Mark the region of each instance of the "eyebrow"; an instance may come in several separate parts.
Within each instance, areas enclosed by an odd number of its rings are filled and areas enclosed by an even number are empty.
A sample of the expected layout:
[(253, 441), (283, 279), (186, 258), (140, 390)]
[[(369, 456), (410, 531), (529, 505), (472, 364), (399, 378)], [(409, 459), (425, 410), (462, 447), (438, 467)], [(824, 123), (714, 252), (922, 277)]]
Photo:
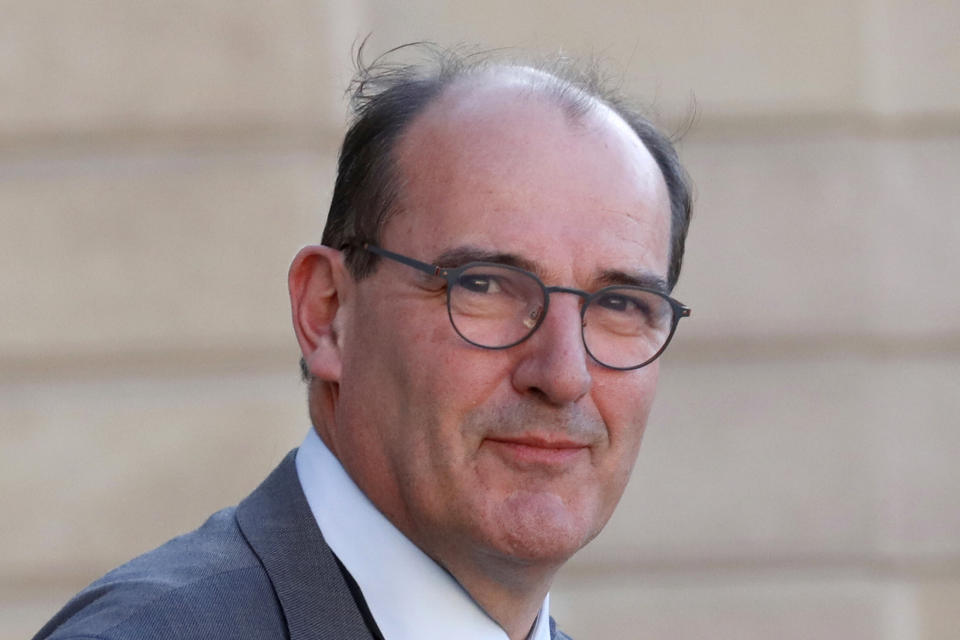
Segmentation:
[(615, 270), (604, 270), (601, 274), (599, 281), (601, 287), (608, 286), (619, 285), (636, 286), (654, 290), (665, 294), (669, 293), (669, 286), (664, 278), (646, 270), (640, 270), (633, 272), (629, 272), (613, 269)]
[(442, 253), (434, 259), (433, 264), (448, 268), (456, 268), (471, 262), (487, 262), (511, 266), (535, 273), (540, 271), (535, 263), (516, 254), (487, 250), (470, 245), (453, 248)]
[[(446, 268), (456, 268), (471, 262), (485, 262), (508, 265), (528, 271), (543, 278), (543, 271), (533, 262), (516, 254), (482, 249), (474, 246), (467, 245), (453, 248), (443, 252), (434, 259), (433, 264)], [(603, 270), (596, 282), (598, 288), (617, 285), (636, 286), (654, 290), (663, 293), (669, 293), (669, 286), (664, 278), (647, 270), (626, 271), (618, 269)]]

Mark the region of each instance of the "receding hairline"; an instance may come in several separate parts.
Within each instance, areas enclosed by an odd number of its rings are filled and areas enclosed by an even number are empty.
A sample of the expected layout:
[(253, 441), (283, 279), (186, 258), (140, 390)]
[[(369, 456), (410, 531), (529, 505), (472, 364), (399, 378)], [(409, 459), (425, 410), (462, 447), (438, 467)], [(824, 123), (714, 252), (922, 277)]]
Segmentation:
[[(666, 214), (670, 221), (671, 197), (663, 170), (646, 143), (626, 119), (614, 108), (599, 97), (561, 77), (531, 66), (502, 64), (477, 70), (459, 77), (448, 84), (408, 122), (390, 152), (390, 162), (396, 173), (398, 201), (392, 215), (402, 215), (404, 195), (409, 185), (403, 164), (424, 151), (424, 130), (435, 133), (434, 124), (440, 121), (443, 130), (451, 126), (451, 122), (459, 124), (474, 118), (484, 118), (486, 111), (494, 115), (519, 103), (528, 103), (531, 109), (550, 110), (563, 116), (566, 126), (585, 131), (601, 129), (612, 132), (645, 157), (655, 172), (658, 188), (668, 206)], [(461, 112), (464, 107), (469, 111), (465, 114)]]
[[(340, 248), (357, 245), (359, 241), (377, 241), (384, 224), (397, 212), (397, 197), (402, 185), (396, 174), (397, 148), (414, 122), (447, 101), (452, 94), (484, 86), (508, 84), (510, 80), (528, 95), (539, 95), (565, 112), (569, 123), (588, 128), (592, 113), (603, 114), (595, 120), (628, 127), (624, 140), (634, 141), (652, 155), (667, 186), (671, 208), (671, 285), (678, 279), (692, 206), (692, 185), (674, 147), (675, 137), (662, 132), (648, 117), (647, 109), (620, 92), (621, 84), (606, 74), (599, 58), (570, 58), (561, 54), (537, 55), (511, 49), (484, 50), (463, 45), (445, 48), (430, 42), (416, 42), (398, 46), (368, 62), (363, 59), (363, 46), (357, 51), (355, 75), (348, 90), (352, 120), (341, 148), (336, 184), (323, 236), (323, 243)], [(376, 259), (359, 252), (347, 251), (347, 264), (354, 276), (360, 278), (372, 272)]]
[(498, 91), (514, 91), (522, 98), (541, 99), (561, 109), (572, 122), (580, 122), (588, 115), (595, 114), (613, 118), (633, 133), (633, 137), (643, 143), (619, 112), (589, 88), (544, 69), (528, 64), (497, 63), (476, 67), (456, 76), (441, 89), (407, 125), (404, 134), (412, 128), (415, 122), (431, 112), (451, 105), (476, 93)]

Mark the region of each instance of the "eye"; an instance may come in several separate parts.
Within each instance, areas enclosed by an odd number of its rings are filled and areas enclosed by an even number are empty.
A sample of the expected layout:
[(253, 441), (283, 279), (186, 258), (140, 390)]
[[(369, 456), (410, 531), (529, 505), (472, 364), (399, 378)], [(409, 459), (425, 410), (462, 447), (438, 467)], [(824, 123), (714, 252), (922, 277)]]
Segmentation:
[(464, 274), (459, 279), (457, 284), (464, 289), (473, 293), (490, 294), (500, 293), (502, 289), (498, 277), (490, 275), (480, 274)]
[(645, 314), (649, 313), (649, 308), (645, 301), (638, 298), (616, 293), (611, 293), (597, 298), (594, 303), (600, 307), (612, 311), (630, 313), (639, 312)]

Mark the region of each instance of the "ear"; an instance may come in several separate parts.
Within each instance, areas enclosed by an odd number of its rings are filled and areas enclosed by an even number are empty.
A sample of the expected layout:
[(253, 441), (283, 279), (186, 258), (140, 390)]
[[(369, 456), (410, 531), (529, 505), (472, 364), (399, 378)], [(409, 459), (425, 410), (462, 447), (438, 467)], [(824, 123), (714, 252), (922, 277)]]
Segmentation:
[(341, 252), (325, 246), (318, 245), (302, 248), (292, 262), (289, 272), (288, 281), (294, 329), (307, 367), (313, 376), (322, 380), (336, 382), (340, 377), (342, 363), (338, 316), (343, 316), (342, 303), (344, 290), (350, 281)]

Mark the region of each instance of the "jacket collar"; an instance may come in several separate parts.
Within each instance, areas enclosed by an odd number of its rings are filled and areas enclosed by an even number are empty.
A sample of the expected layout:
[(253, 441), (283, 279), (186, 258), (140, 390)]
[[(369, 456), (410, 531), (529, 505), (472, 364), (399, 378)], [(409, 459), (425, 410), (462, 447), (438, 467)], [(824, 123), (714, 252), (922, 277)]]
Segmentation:
[(238, 505), (236, 513), (237, 522), (248, 543), (263, 565), (277, 595), (286, 620), (291, 640), (368, 640), (372, 638), (333, 555), (316, 524), (302, 491), (296, 472), (294, 449), (255, 491)]

